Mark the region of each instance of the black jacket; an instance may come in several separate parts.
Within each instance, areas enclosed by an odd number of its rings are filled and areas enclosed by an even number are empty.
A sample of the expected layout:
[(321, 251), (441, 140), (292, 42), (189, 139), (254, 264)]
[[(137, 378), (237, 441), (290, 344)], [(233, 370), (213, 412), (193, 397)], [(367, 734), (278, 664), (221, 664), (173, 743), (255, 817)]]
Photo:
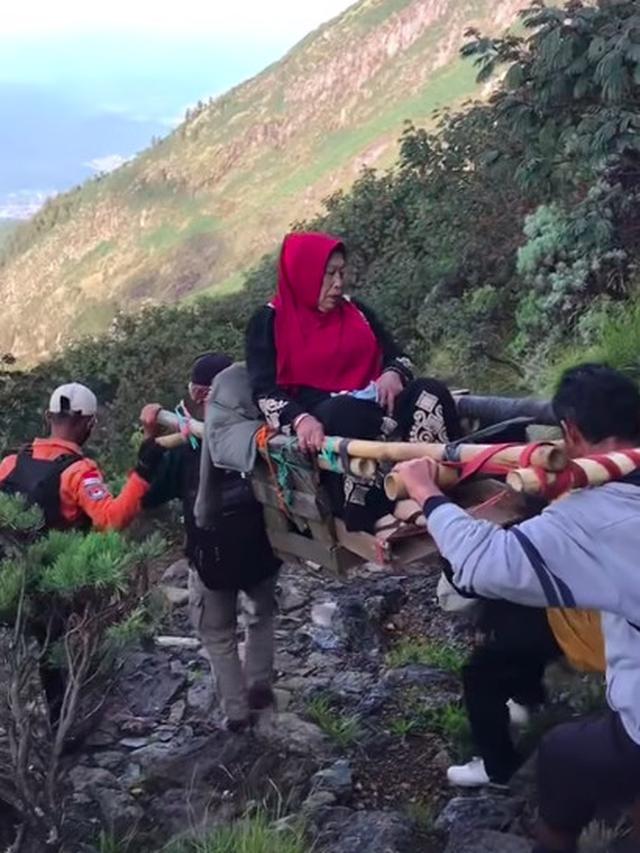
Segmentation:
[(186, 444), (166, 451), (155, 475), (150, 489), (143, 499), (143, 507), (147, 509), (155, 508), (175, 499), (179, 499), (182, 503), (185, 534), (185, 554), (191, 563), (195, 558), (196, 528), (194, 513), (194, 507), (199, 481), (200, 447), (194, 448)]
[(213, 483), (218, 499), (217, 523), (205, 530), (197, 526), (194, 515), (194, 507), (199, 485), (200, 459), (201, 448), (186, 444), (166, 452), (156, 476), (143, 502), (145, 508), (157, 507), (173, 499), (180, 499), (182, 503), (185, 532), (185, 554), (190, 563), (198, 572), (204, 585), (210, 589), (249, 589), (277, 572), (280, 562), (272, 552), (265, 530), (262, 508), (253, 495), (250, 483), (237, 472), (216, 468), (216, 477)]
[[(279, 387), (276, 381), (276, 365), (277, 361), (274, 330), (275, 308), (267, 304), (260, 308), (251, 318), (246, 335), (246, 362), (255, 401), (270, 426), (286, 433), (290, 430), (292, 422), (302, 413), (312, 410), (330, 395), (325, 391), (309, 387), (300, 388), (294, 398)], [(353, 303), (362, 313), (368, 322), (382, 350), (384, 370), (394, 370), (399, 373), (405, 384), (413, 378), (411, 363), (371, 309), (359, 300), (353, 299)]]

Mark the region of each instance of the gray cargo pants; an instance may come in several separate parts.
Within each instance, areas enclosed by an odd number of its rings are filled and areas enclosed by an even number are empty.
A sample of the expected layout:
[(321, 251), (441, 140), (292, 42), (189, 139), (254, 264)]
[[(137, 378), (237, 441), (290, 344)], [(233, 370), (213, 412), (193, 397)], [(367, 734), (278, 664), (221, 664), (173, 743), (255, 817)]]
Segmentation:
[[(189, 607), (193, 625), (209, 656), (218, 696), (224, 713), (231, 720), (246, 720), (249, 716), (247, 689), (256, 685), (271, 685), (273, 674), (275, 595), (276, 575), (268, 578), (246, 592), (235, 590), (211, 590), (205, 587), (196, 571), (191, 569), (189, 575)], [(237, 633), (238, 596), (241, 597), (243, 620), (245, 628), (244, 665), (240, 658)]]

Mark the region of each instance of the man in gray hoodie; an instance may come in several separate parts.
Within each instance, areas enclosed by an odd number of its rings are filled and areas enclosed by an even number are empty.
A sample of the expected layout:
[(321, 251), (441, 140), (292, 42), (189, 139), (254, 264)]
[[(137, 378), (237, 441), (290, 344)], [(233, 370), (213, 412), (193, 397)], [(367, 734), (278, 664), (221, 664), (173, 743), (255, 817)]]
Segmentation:
[[(505, 599), (527, 606), (600, 609), (606, 650), (608, 711), (596, 716), (558, 726), (543, 741), (539, 752), (538, 775), (540, 815), (536, 853), (573, 853), (582, 828), (593, 818), (597, 806), (634, 801), (640, 793), (640, 471), (603, 486), (578, 490), (549, 506), (540, 515), (506, 530), (488, 522), (477, 520), (446, 498), (435, 485), (436, 464), (427, 459), (400, 464), (397, 468), (411, 496), (423, 507), (429, 529), (443, 556), (451, 563), (454, 582), (459, 589), (489, 598)], [(640, 446), (640, 392), (630, 380), (604, 365), (586, 364), (565, 372), (553, 400), (555, 414), (563, 428), (567, 449), (573, 458)]]

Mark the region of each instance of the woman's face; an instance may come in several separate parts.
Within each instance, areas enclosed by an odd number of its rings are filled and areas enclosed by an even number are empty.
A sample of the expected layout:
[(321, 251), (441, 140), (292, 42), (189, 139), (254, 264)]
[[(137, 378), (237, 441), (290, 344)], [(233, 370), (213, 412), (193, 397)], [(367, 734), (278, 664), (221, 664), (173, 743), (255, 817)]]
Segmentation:
[(336, 251), (330, 257), (325, 270), (323, 281), (318, 302), (318, 310), (323, 313), (327, 313), (334, 309), (339, 303), (342, 298), (346, 271), (346, 260), (344, 254), (340, 251)]

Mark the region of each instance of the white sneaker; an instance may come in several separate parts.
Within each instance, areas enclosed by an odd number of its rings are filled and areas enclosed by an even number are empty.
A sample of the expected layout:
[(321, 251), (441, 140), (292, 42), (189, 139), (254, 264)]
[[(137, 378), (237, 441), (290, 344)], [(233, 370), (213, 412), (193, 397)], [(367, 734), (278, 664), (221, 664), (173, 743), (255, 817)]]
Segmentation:
[(509, 713), (510, 721), (515, 727), (522, 728), (529, 724), (531, 715), (527, 707), (520, 704), (511, 699), (507, 700), (507, 706)]
[(489, 784), (490, 780), (485, 769), (484, 761), (478, 757), (474, 757), (471, 761), (464, 765), (452, 766), (447, 770), (447, 778), (450, 785), (460, 787), (481, 787)]

